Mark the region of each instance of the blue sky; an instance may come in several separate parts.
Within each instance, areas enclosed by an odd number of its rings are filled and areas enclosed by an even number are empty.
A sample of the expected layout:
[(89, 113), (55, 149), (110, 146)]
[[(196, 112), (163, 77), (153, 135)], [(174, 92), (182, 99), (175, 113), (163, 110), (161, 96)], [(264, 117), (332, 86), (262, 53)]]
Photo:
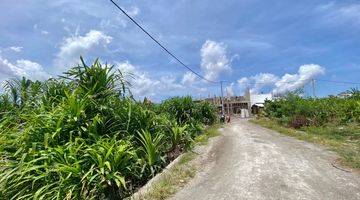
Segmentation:
[[(304, 0), (300, 1), (270, 0), (265, 1), (255, 0), (227, 0), (221, 1), (199, 0), (180, 0), (176, 1), (160, 0), (153, 1), (137, 0), (116, 1), (151, 33), (189, 66), (211, 80), (227, 80), (226, 89), (229, 94), (241, 95), (245, 87), (250, 87), (253, 92), (270, 92), (281, 93), (305, 86), (306, 92), (310, 94), (309, 82), (312, 78), (339, 81), (360, 82), (360, 1), (324, 1)], [(135, 73), (137, 78), (133, 81), (133, 92), (139, 98), (147, 96), (156, 101), (172, 96), (190, 94), (196, 97), (204, 97), (220, 94), (219, 86), (207, 83), (190, 74), (163, 51), (126, 18), (107, 0), (100, 1), (60, 0), (55, 1), (39, 0), (1, 0), (0, 27), (0, 81), (13, 77), (26, 76), (33, 79), (45, 79), (59, 74), (79, 61), (80, 53), (90, 62), (99, 57), (101, 61), (110, 63), (125, 71)], [(322, 96), (337, 93), (358, 85), (337, 84), (318, 81), (316, 85), (317, 95)]]

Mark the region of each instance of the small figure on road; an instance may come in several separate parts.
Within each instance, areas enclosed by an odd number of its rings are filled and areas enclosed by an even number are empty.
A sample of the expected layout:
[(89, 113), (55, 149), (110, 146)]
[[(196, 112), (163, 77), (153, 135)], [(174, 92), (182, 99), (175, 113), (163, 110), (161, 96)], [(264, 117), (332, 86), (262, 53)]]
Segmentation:
[(231, 123), (230, 122), (231, 118), (230, 120), (230, 115), (228, 115), (227, 118), (227, 123)]
[(221, 115), (220, 120), (221, 123), (225, 123), (225, 116), (223, 115)]

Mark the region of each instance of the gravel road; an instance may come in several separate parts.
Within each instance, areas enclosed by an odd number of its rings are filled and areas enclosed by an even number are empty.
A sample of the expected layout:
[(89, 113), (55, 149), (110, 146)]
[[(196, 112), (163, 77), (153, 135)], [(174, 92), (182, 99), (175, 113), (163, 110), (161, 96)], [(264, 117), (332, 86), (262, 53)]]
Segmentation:
[(338, 158), (336, 154), (325, 149), (325, 148), (289, 137), (283, 136), (278, 133), (253, 124), (245, 120), (238, 119), (228, 125), (222, 130), (222, 134), (212, 146), (207, 161), (202, 163), (202, 167), (193, 180), (175, 195), (172, 200), (201, 200), (260, 199), (308, 199), (331, 200), (352, 199), (360, 200), (360, 174), (352, 172), (346, 172), (336, 168), (331, 164)]

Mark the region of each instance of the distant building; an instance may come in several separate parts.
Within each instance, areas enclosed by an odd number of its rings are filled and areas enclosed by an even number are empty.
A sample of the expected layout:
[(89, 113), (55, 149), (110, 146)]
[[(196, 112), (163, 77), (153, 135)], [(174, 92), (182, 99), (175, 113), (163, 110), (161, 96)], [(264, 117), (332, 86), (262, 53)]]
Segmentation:
[[(255, 112), (251, 112), (256, 114), (262, 107), (264, 107), (265, 100), (272, 100), (273, 98), (272, 94), (251, 94), (249, 90), (246, 90), (244, 96), (232, 96), (224, 97), (224, 110), (225, 114), (241, 114), (241, 110), (244, 109), (248, 110), (248, 112), (250, 112), (254, 109), (258, 110)], [(214, 105), (218, 108), (218, 112), (221, 113), (222, 110), (221, 97), (217, 97), (215, 96), (211, 98), (202, 99)]]
[(352, 94), (350, 92), (346, 91), (344, 92), (342, 92), (337, 95), (337, 97), (342, 98), (347, 98), (352, 96)]

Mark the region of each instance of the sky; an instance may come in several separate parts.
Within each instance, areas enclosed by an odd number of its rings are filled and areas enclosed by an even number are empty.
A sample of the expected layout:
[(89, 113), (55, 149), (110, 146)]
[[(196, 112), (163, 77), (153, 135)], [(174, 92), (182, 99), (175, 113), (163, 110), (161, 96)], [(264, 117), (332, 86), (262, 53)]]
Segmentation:
[[(360, 85), (324, 82), (320, 80), (360, 82), (360, 2), (345, 0), (334, 1), (312, 0), (293, 1), (283, 0), (225, 0), (221, 1), (199, 0), (180, 0), (176, 1), (160, 0), (118, 0), (117, 3), (123, 8), (149, 32), (187, 65), (207, 79), (214, 81), (225, 81), (224, 86), (225, 95), (242, 95), (245, 89), (249, 88), (252, 93), (268, 93), (281, 94), (304, 87), (306, 95), (312, 95), (310, 80), (315, 79), (315, 89), (317, 97), (335, 94)], [(125, 72), (133, 73), (135, 78), (131, 80), (133, 95), (140, 100), (146, 96), (154, 101), (159, 101), (174, 96), (191, 95), (197, 99), (220, 94), (220, 85), (206, 82), (188, 71), (162, 50), (121, 13), (115, 7), (109, 0), (91, 0), (87, 1), (73, 0), (0, 0), (0, 67), (0, 83), (10, 78), (24, 76), (31, 79), (42, 80), (60, 75), (80, 61), (81, 54), (90, 65), (96, 58)]]

